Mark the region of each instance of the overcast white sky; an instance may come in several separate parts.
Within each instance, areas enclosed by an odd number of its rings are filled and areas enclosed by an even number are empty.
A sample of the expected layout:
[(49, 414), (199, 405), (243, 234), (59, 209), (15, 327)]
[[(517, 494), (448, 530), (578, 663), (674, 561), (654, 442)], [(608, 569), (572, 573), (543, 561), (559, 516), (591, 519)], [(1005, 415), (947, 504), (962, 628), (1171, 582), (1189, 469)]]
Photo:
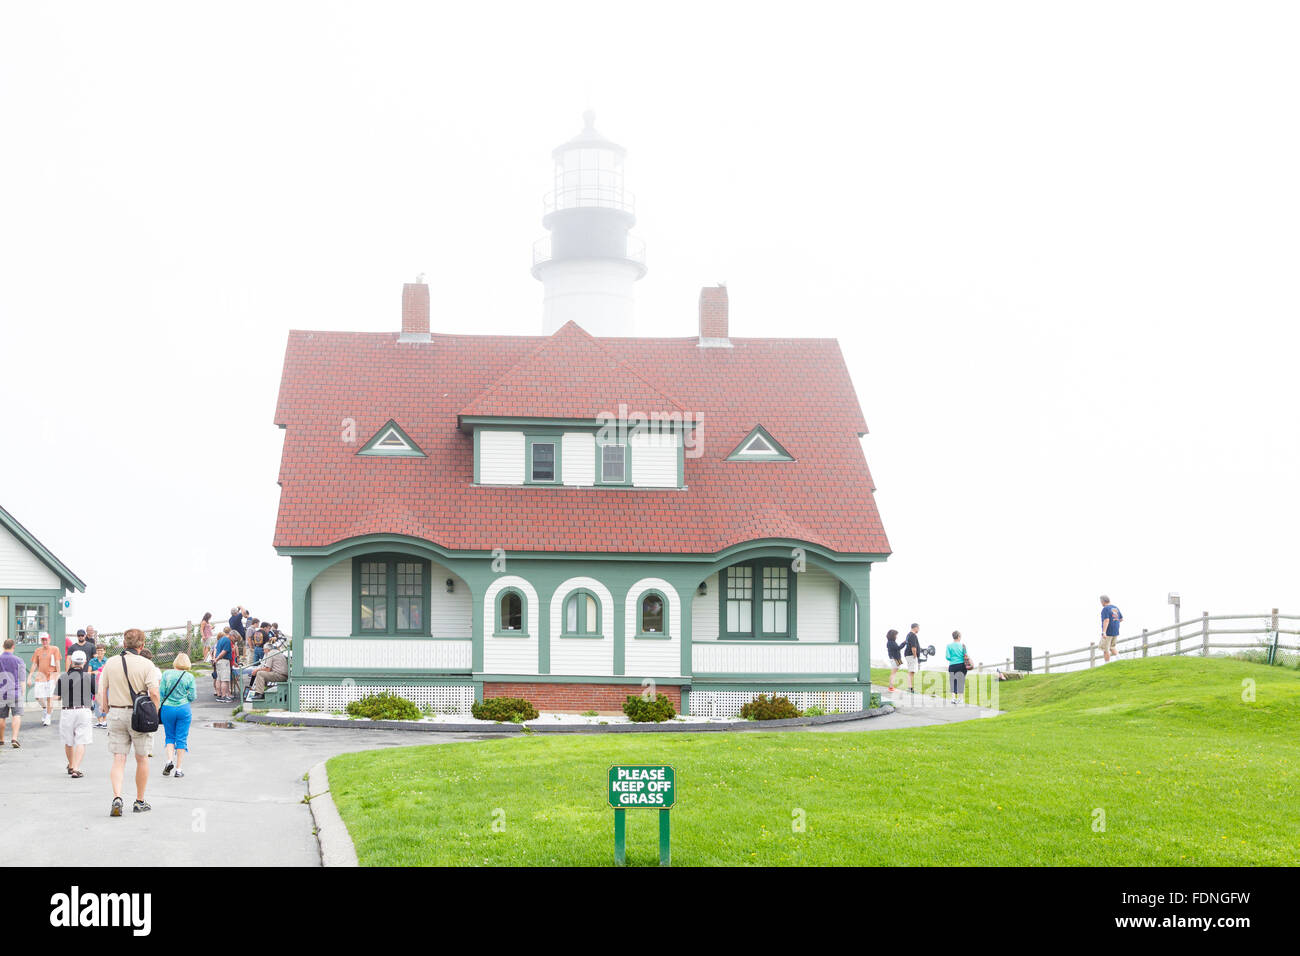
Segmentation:
[(1014, 642), (1061, 650), (1093, 639), (1103, 590), (1124, 610), (1127, 630), (1169, 622), (1166, 591), (1181, 591), (1184, 614), (1300, 609), (1297, 263), (1300, 259), (1300, 13), (1293, 3), (460, 4), (458, 3), (7, 4), (0, 11), (0, 439), (0, 502), (89, 583), (74, 620), (108, 630), (176, 624), (242, 601), (262, 617), (290, 621), (289, 563), (271, 550), (281, 432), (271, 422), (288, 329), (396, 330), (402, 282), (428, 272), (436, 332), (541, 333), (541, 286), (528, 272), (555, 145), (577, 133), (589, 104), (603, 133), (623, 144), (651, 270), (638, 286), (639, 330), (694, 335), (699, 286), (727, 281), (733, 334), (838, 337), (872, 432), (863, 442), (894, 554), (873, 576), (873, 657), (881, 656), (884, 629), (919, 621), (934, 644), (959, 627), (977, 659), (1003, 657)]

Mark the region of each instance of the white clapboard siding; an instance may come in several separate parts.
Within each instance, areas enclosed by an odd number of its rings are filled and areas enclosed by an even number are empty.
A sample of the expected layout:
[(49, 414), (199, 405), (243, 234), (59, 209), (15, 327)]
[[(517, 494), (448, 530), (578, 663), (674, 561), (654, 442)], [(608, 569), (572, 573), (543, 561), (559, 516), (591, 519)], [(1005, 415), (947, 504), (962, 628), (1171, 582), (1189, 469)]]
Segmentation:
[(60, 579), (18, 539), (5, 528), (0, 528), (0, 588), (16, 590), (21, 589), (60, 589)]
[(692, 665), (694, 674), (763, 674), (786, 675), (809, 674), (831, 674), (856, 675), (858, 663), (857, 644), (802, 644), (798, 642), (760, 643), (749, 642), (716, 643), (692, 646)]
[(563, 485), (592, 486), (595, 481), (595, 436), (591, 433), (565, 433), (562, 438), (561, 461)]
[[(608, 588), (591, 577), (575, 577), (564, 582), (553, 594), (550, 606), (550, 673), (557, 675), (608, 676), (613, 675), (613, 642), (614, 604)], [(601, 604), (602, 638), (562, 638), (562, 619), (564, 599), (573, 589), (584, 588), (596, 595)]]
[(305, 639), (303, 665), (309, 669), (359, 669), (405, 671), (470, 671), (472, 664), (472, 640), (317, 638)]
[[(681, 602), (677, 592), (667, 581), (657, 578), (645, 578), (634, 584), (627, 595), (625, 613), (624, 674), (631, 677), (659, 677), (679, 675), (681, 670)], [(667, 640), (637, 638), (641, 597), (649, 590), (659, 590), (667, 599)]]
[(321, 572), (311, 583), (311, 632), (313, 636), (328, 637), (346, 637), (352, 635), (353, 619), (353, 582), (352, 559), (345, 559)]
[(823, 569), (810, 566), (797, 576), (796, 614), (796, 632), (799, 642), (839, 642), (839, 606), (840, 584), (838, 579)]
[[(535, 588), (523, 577), (503, 575), (493, 581), (484, 595), (484, 672), (489, 674), (534, 675), (538, 674), (540, 616), (538, 598)], [(526, 597), (526, 638), (493, 636), (498, 628), (496, 602), (497, 595), (506, 587), (518, 588)]]
[(719, 636), (719, 599), (718, 595), (719, 575), (715, 573), (706, 579), (707, 593), (701, 596), (696, 588), (692, 600), (692, 642), (717, 640)]
[[(440, 564), (430, 564), (430, 633), (432, 637), (472, 639), (472, 597), (468, 584)], [(450, 578), (453, 583), (453, 591), (448, 594), (446, 582)]]
[(479, 484), (520, 484), (524, 483), (525, 463), (525, 440), (523, 432), (481, 429), (479, 435)]
[(628, 441), (632, 465), (632, 484), (637, 487), (676, 487), (678, 483), (678, 458), (680, 443), (677, 433), (646, 432), (629, 434)]

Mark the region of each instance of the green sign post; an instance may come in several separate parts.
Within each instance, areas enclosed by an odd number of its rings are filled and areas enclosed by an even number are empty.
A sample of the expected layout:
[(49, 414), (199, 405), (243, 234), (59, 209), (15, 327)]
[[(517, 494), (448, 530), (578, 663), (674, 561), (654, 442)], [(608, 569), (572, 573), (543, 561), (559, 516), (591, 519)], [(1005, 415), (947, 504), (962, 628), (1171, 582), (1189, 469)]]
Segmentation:
[(615, 865), (624, 865), (626, 856), (626, 810), (630, 808), (659, 809), (659, 853), (661, 866), (670, 866), (670, 809), (675, 805), (675, 775), (672, 767), (661, 765), (610, 766), (608, 777), (608, 803), (614, 809)]

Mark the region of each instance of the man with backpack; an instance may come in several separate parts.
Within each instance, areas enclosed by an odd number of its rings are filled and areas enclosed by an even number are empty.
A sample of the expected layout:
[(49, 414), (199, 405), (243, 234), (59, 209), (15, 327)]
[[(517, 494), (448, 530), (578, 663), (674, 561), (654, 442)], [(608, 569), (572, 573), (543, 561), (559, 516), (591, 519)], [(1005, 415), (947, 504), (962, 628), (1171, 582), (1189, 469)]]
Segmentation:
[(133, 813), (148, 812), (151, 808), (144, 798), (149, 774), (148, 755), (153, 735), (158, 726), (159, 690), (159, 671), (150, 661), (139, 655), (145, 644), (145, 633), (139, 629), (128, 629), (123, 636), (124, 652), (105, 663), (99, 674), (101, 706), (108, 711), (108, 749), (112, 757), (111, 781), (114, 793), (110, 816), (121, 817), (123, 809), (122, 790), (127, 756), (134, 747), (136, 763), (135, 783), (137, 796), (133, 806)]

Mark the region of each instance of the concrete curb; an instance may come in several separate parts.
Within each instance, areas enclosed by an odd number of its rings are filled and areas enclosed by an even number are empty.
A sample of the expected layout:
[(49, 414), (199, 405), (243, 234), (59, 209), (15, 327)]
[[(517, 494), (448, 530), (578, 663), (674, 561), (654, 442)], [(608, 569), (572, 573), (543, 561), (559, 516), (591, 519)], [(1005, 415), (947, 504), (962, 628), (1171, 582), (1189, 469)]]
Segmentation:
[(329, 783), (326, 768), (326, 761), (322, 761), (310, 769), (308, 776), (308, 795), (307, 800), (315, 825), (320, 848), (322, 867), (355, 867), (359, 866), (354, 846), (329, 792)]
[(738, 721), (726, 723), (701, 724), (669, 722), (658, 724), (607, 724), (603, 725), (551, 724), (540, 722), (526, 722), (522, 724), (446, 724), (385, 720), (358, 720), (328, 717), (287, 717), (255, 712), (244, 715), (247, 722), (272, 726), (334, 727), (365, 730), (374, 729), (411, 732), (516, 735), (527, 732), (536, 733), (598, 734), (615, 733), (670, 733), (762, 731), (836, 723), (868, 719), (895, 713), (893, 704), (885, 704), (878, 708), (848, 713), (763, 721)]
[(324, 717), (287, 717), (258, 712), (246, 712), (242, 715), (247, 723), (275, 726), (325, 727), (341, 727), (366, 730), (375, 729), (417, 732), (490, 734), (522, 734), (522, 724), (485, 724), (481, 725), (424, 723), (417, 721), (377, 720)]

